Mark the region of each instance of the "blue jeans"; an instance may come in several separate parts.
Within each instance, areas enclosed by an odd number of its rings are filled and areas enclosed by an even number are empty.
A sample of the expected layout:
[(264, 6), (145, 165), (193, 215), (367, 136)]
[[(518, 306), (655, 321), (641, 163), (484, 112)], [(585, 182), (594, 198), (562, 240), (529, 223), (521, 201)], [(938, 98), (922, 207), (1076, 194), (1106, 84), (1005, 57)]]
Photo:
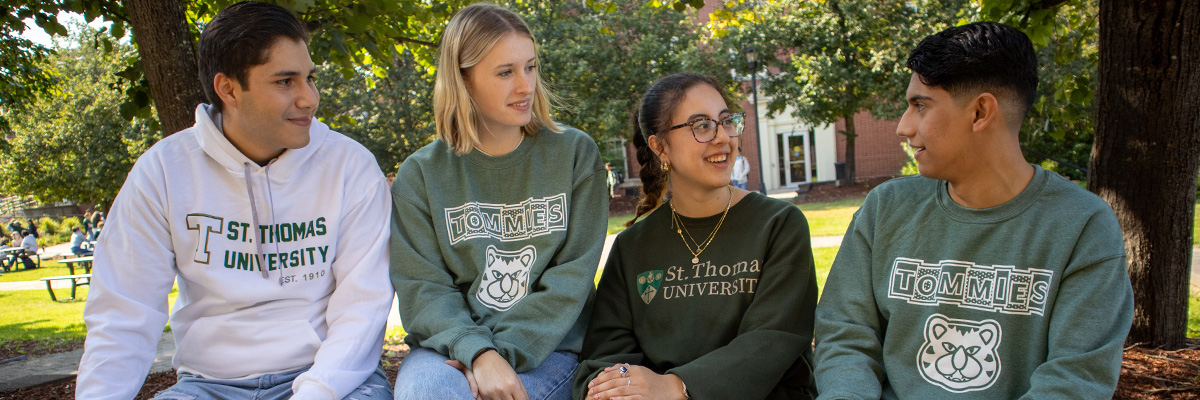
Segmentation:
[[(248, 379), (228, 380), (203, 378), (189, 373), (179, 373), (177, 383), (169, 388), (156, 394), (153, 400), (232, 399), (247, 399), (264, 400), (273, 399), (286, 400), (292, 396), (291, 384), (296, 377), (307, 371), (309, 367)], [(388, 377), (380, 366), (366, 381), (343, 399), (346, 400), (357, 399), (372, 400), (390, 400), (392, 396)]]
[[(468, 383), (462, 372), (446, 364), (448, 357), (428, 348), (414, 347), (401, 363), (395, 387), (395, 400), (414, 400), (473, 399)], [(567, 352), (553, 352), (541, 366), (527, 372), (518, 374), (531, 400), (571, 400), (571, 385), (578, 362), (578, 355)]]
[(733, 183), (735, 187), (746, 190), (748, 181), (745, 181), (733, 180)]

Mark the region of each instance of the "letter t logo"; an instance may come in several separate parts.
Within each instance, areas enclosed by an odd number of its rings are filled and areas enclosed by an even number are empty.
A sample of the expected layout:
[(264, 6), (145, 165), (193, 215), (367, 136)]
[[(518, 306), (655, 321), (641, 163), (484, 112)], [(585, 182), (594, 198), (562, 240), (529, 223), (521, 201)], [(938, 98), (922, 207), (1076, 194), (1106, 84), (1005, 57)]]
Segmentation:
[(188, 214), (186, 217), (186, 225), (188, 230), (197, 230), (197, 244), (194, 256), (194, 261), (201, 264), (209, 264), (210, 260), (210, 253), (208, 249), (208, 244), (209, 234), (223, 234), (223, 218), (202, 214)]

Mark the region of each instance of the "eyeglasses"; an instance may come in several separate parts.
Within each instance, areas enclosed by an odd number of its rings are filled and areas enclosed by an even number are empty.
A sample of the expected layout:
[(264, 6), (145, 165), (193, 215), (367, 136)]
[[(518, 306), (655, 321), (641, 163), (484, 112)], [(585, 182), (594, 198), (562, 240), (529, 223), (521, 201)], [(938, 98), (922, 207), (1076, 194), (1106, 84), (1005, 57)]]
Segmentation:
[(687, 126), (690, 127), (696, 141), (702, 143), (708, 143), (715, 139), (718, 125), (722, 126), (729, 137), (737, 137), (742, 134), (744, 127), (744, 113), (732, 113), (720, 120), (704, 117), (700, 117), (681, 124), (669, 127), (668, 131), (673, 130)]

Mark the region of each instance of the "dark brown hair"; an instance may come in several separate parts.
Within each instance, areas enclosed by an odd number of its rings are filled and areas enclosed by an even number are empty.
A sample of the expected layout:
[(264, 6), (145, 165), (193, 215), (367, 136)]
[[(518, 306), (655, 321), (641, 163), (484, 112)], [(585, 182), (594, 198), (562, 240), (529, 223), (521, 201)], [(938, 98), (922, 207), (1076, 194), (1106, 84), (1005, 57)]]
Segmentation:
[(666, 191), (668, 174), (662, 168), (662, 162), (649, 145), (649, 137), (666, 131), (670, 124), (670, 118), (683, 99), (686, 91), (697, 85), (706, 84), (716, 89), (728, 104), (728, 98), (715, 79), (705, 75), (693, 73), (676, 73), (657, 80), (644, 94), (633, 115), (633, 143), (636, 149), (636, 158), (641, 167), (639, 174), (642, 184), (642, 195), (637, 205), (635, 217), (625, 224), (629, 226), (636, 222), (638, 218), (652, 211), (659, 206)]
[(251, 67), (268, 63), (267, 50), (281, 38), (286, 38), (307, 43), (309, 33), (291, 11), (273, 4), (245, 1), (227, 7), (219, 12), (201, 33), (198, 45), (198, 70), (206, 98), (216, 111), (222, 111), (222, 103), (212, 83), (217, 73), (222, 73), (232, 78), (244, 87), (248, 89), (248, 74)]

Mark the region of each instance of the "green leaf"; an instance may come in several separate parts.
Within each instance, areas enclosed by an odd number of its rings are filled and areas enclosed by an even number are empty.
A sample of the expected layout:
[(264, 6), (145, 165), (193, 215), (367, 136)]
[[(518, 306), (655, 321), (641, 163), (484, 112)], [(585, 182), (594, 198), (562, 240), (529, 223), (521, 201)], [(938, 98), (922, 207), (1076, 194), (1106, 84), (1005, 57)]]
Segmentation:
[(125, 24), (119, 21), (113, 21), (111, 28), (112, 37), (118, 40), (125, 37), (126, 31)]

